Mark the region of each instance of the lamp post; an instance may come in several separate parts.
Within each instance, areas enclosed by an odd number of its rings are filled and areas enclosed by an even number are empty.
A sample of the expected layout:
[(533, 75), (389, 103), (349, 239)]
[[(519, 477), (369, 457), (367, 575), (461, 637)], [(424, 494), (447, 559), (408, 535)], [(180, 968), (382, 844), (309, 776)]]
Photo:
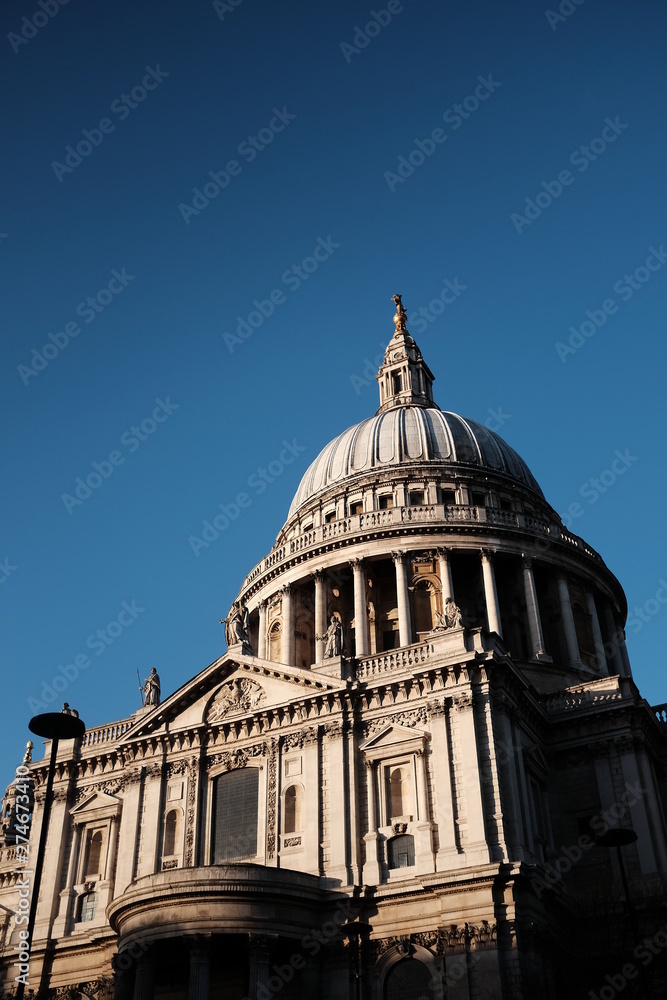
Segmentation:
[[(597, 844), (610, 849), (615, 848), (620, 872), (624, 895), (624, 900), (627, 911), (631, 929), (633, 944), (635, 948), (639, 943), (636, 915), (629, 889), (621, 848), (636, 842), (638, 838), (637, 833), (632, 829), (616, 827), (608, 830), (596, 838)], [(644, 969), (640, 967), (639, 971), (642, 992), (644, 996), (648, 998)]]
[[(51, 807), (58, 745), (61, 739), (69, 740), (82, 737), (85, 732), (85, 723), (66, 707), (59, 713), (44, 713), (34, 717), (30, 720), (28, 728), (34, 734), (51, 740), (51, 751), (45, 793), (44, 804), (38, 849), (34, 869), (34, 879), (32, 888), (27, 930), (27, 945), (30, 954), (32, 952), (34, 928), (41, 881)], [(17, 987), (16, 1000), (23, 1000), (26, 982), (20, 981)]]
[(350, 982), (355, 984), (354, 1000), (361, 1000), (362, 994), (361, 990), (363, 973), (362, 964), (362, 938), (368, 939), (372, 930), (372, 925), (357, 919), (345, 923), (341, 928), (343, 935), (350, 941), (351, 951), (351, 963)]

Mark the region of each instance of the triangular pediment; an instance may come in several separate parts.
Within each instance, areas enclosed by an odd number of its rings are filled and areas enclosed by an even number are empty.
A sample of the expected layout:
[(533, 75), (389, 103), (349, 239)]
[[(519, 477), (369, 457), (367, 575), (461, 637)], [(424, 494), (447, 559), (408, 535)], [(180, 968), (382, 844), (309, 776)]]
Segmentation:
[(409, 743), (418, 743), (422, 744), (430, 737), (427, 732), (414, 727), (408, 727), (397, 724), (388, 724), (374, 734), (360, 746), (360, 750), (366, 753), (387, 750)]
[(213, 725), (254, 715), (280, 706), (298, 703), (345, 688), (346, 682), (304, 669), (271, 662), (235, 652), (228, 652), (151, 710), (144, 712), (123, 736), (120, 742), (130, 742), (139, 737), (195, 727), (205, 724)]
[(122, 806), (121, 800), (117, 797), (100, 790), (95, 790), (70, 810), (70, 814), (75, 820), (83, 818), (90, 819), (94, 818), (99, 814), (112, 815), (120, 810)]

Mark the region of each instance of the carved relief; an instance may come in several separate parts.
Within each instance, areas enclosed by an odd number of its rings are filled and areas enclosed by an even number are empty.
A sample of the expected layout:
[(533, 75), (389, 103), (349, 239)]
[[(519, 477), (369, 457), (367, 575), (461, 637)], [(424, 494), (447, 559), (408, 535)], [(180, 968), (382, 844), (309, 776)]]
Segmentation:
[(261, 705), (266, 699), (266, 693), (260, 685), (247, 678), (236, 678), (220, 688), (208, 711), (206, 719), (207, 723), (215, 723), (226, 717), (251, 711)]
[(193, 761), (190, 766), (188, 777), (188, 790), (186, 814), (186, 833), (185, 842), (186, 846), (185, 857), (185, 866), (190, 868), (193, 864), (194, 832), (195, 820), (196, 795), (198, 775), (198, 765), (197, 761)]
[(276, 823), (277, 801), (277, 743), (273, 740), (271, 748), (268, 765), (267, 802), (267, 859), (271, 859), (275, 856), (276, 842)]
[(237, 749), (219, 754), (207, 759), (206, 765), (208, 769), (222, 765), (227, 771), (245, 767), (248, 761), (252, 757), (263, 756), (266, 752), (266, 743), (260, 743), (249, 747)]

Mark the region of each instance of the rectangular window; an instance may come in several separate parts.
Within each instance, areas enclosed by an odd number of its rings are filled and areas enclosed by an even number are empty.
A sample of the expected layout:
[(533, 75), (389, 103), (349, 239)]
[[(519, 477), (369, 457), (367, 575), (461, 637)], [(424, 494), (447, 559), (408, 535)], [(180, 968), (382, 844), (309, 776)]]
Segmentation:
[(394, 507), (393, 495), (389, 494), (383, 494), (378, 497), (378, 505), (380, 510), (391, 509)]
[(423, 492), (419, 491), (409, 491), (409, 505), (413, 506), (424, 505), (424, 496)]
[(357, 515), (363, 513), (363, 501), (355, 501), (349, 505), (349, 511), (350, 515)]
[(259, 773), (256, 767), (247, 767), (221, 775), (214, 782), (214, 808), (213, 863), (218, 864), (238, 859), (253, 857), (257, 854), (258, 803)]
[(485, 506), (486, 500), (486, 494), (477, 492), (472, 492), (471, 497), (471, 502), (473, 506), (481, 507)]
[(331, 511), (326, 514), (324, 520), (326, 524), (333, 522), (336, 518), (336, 511), (334, 510), (335, 511)]
[(399, 394), (402, 390), (402, 377), (400, 373), (396, 373), (392, 375), (393, 394)]
[(452, 505), (456, 504), (456, 491), (449, 489), (442, 489), (442, 500), (443, 504), (448, 505)]

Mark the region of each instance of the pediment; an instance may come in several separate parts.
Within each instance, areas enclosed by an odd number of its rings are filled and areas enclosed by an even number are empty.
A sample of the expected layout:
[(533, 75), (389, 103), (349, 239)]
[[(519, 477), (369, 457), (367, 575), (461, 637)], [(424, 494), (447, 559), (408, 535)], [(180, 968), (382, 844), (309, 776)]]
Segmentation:
[(120, 742), (130, 742), (138, 737), (200, 726), (204, 724), (214, 725), (232, 719), (238, 719), (284, 705), (311, 699), (340, 689), (345, 683), (302, 668), (291, 667), (242, 654), (235, 649), (233, 655), (228, 652), (153, 709), (143, 714), (123, 736)]
[(86, 821), (115, 815), (122, 809), (122, 801), (116, 796), (100, 790), (95, 790), (69, 811), (74, 821)]
[(429, 733), (416, 727), (408, 727), (398, 724), (388, 724), (368, 739), (360, 746), (360, 750), (371, 757), (377, 754), (385, 754), (394, 749), (398, 752), (408, 748), (408, 744), (412, 745), (409, 749), (415, 749), (422, 746), (430, 737)]

